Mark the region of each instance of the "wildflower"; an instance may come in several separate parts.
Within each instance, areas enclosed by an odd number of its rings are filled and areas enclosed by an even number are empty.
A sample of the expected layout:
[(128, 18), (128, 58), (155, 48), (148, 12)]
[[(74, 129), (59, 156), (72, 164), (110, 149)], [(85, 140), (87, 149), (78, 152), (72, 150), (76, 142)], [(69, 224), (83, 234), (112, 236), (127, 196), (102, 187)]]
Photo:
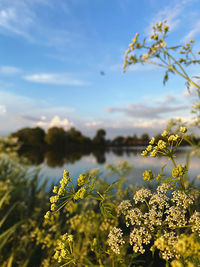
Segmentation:
[(155, 138), (153, 136), (149, 143), (151, 145), (153, 145), (155, 142)]
[(67, 240), (68, 236), (68, 234), (66, 232), (63, 236), (62, 234), (62, 237), (61, 237), (63, 241)]
[(131, 50), (135, 49), (134, 48), (134, 44), (132, 42), (131, 44), (130, 42), (129, 47), (131, 47)]
[(190, 194), (190, 196), (189, 196), (184, 192), (179, 190), (177, 191), (172, 192), (172, 202), (176, 203), (176, 206), (181, 207), (183, 209), (187, 209), (189, 206), (190, 205), (194, 203), (194, 196)]
[(185, 133), (187, 132), (187, 128), (185, 127), (180, 127), (180, 132)]
[(87, 180), (87, 179), (86, 175), (80, 174), (79, 178), (77, 179), (78, 183), (78, 186), (81, 186), (85, 184)]
[(157, 153), (157, 150), (155, 149), (151, 152), (150, 156), (152, 157), (156, 157)]
[(145, 157), (149, 154), (148, 153), (145, 149), (144, 152), (143, 150), (141, 154), (144, 158)]
[(50, 203), (55, 203), (59, 200), (59, 196), (57, 195), (55, 196), (51, 196), (50, 199)]
[(73, 242), (73, 235), (68, 235), (68, 242)]
[(44, 217), (46, 220), (49, 220), (51, 216), (50, 210), (49, 212), (48, 210)]
[(147, 171), (147, 169), (143, 174), (144, 180), (149, 181), (153, 179), (154, 177), (152, 171), (152, 170)]
[(127, 215), (125, 217), (126, 222), (126, 226), (129, 227), (130, 223), (132, 226), (136, 225), (140, 225), (141, 223), (141, 219), (143, 216), (143, 215), (140, 209), (138, 208), (135, 208), (131, 209), (127, 211)]
[(54, 186), (53, 191), (53, 193), (57, 194), (58, 192), (58, 186)]
[(152, 149), (152, 145), (149, 145), (146, 149), (147, 151), (151, 151)]
[(180, 137), (177, 135), (170, 135), (168, 138), (169, 143), (171, 141), (178, 141), (176, 140)]
[(167, 43), (166, 42), (162, 42), (161, 44), (160, 42), (160, 47), (166, 47), (167, 45)]
[(164, 32), (167, 33), (169, 29), (169, 26), (165, 25), (164, 28)]
[(147, 198), (151, 196), (152, 196), (152, 194), (150, 190), (145, 188), (142, 188), (137, 191), (136, 192), (133, 198), (134, 199), (136, 204), (139, 202), (144, 202), (146, 199)]
[(119, 205), (117, 208), (117, 212), (118, 214), (123, 213), (121, 214), (126, 215), (130, 207), (132, 207), (132, 206), (129, 200), (123, 200)]
[(58, 195), (64, 196), (66, 192), (65, 188), (62, 186), (59, 188)]
[(140, 227), (138, 228), (134, 228), (132, 232), (130, 234), (130, 241), (129, 241), (132, 246), (133, 244), (133, 250), (135, 253), (140, 252), (142, 254), (144, 254), (145, 250), (143, 246), (144, 243), (145, 245), (149, 244), (152, 237), (150, 233), (144, 227)]
[(142, 59), (143, 61), (147, 61), (149, 59), (149, 55), (150, 54), (146, 53), (142, 55)]
[(159, 140), (158, 143), (158, 147), (161, 151), (162, 150), (166, 148), (166, 142), (162, 140)]
[(139, 34), (137, 32), (135, 36), (132, 40), (132, 42), (133, 46), (137, 41), (137, 38)]
[(125, 53), (126, 54), (130, 53), (132, 51), (129, 49), (127, 49)]
[(179, 177), (183, 176), (183, 169), (181, 165), (179, 164), (178, 163), (177, 167), (175, 167), (172, 171), (172, 177), (175, 178), (181, 178)]
[(55, 211), (57, 207), (55, 203), (51, 205), (51, 211)]
[(122, 237), (123, 235), (122, 230), (120, 228), (114, 227), (113, 227), (108, 236), (108, 243), (111, 248), (112, 249), (114, 253), (119, 254), (120, 254), (120, 245), (123, 245), (125, 242)]
[(74, 200), (83, 199), (85, 197), (86, 191), (86, 187), (83, 187), (79, 189), (74, 196)]
[(162, 134), (161, 135), (161, 136), (165, 137), (169, 134), (168, 133), (165, 129)]
[(189, 222), (194, 225), (192, 227), (192, 232), (197, 232), (200, 237), (200, 212), (195, 211), (193, 215), (191, 217)]
[(59, 253), (58, 249), (54, 255), (54, 259), (58, 260), (58, 259), (60, 255), (60, 251)]

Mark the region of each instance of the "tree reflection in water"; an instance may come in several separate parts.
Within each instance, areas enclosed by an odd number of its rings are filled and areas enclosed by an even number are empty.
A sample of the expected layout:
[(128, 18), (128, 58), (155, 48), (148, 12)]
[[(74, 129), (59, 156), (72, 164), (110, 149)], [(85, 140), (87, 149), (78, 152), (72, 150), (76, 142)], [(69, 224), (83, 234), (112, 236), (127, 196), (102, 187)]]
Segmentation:
[[(43, 151), (39, 149), (28, 149), (21, 151), (19, 151), (19, 155), (27, 158), (28, 162), (29, 163), (33, 165), (38, 165), (44, 162), (50, 167), (54, 168), (57, 167), (61, 167), (65, 164), (68, 163), (73, 164), (77, 161), (81, 160), (82, 157), (85, 156), (93, 155), (95, 159), (98, 164), (104, 164), (106, 161), (106, 153), (107, 153), (111, 152), (117, 156), (121, 156), (122, 157), (125, 155), (130, 158), (132, 154), (133, 156), (139, 155), (143, 148), (134, 147), (130, 148), (126, 148), (110, 147), (111, 148), (107, 148), (92, 150), (86, 149), (78, 151), (79, 150), (69, 150), (65, 151), (61, 150), (55, 150)], [(179, 151), (176, 152), (179, 153)]]

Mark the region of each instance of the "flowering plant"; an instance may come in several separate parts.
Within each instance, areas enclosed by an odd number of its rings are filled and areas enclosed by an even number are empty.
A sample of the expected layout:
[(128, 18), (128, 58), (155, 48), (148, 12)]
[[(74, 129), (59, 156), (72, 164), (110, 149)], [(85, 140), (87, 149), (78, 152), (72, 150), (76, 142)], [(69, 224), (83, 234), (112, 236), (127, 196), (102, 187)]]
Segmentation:
[[(158, 257), (160, 266), (165, 265), (175, 267), (188, 266), (192, 267), (200, 266), (200, 231), (199, 188), (195, 188), (187, 179), (188, 163), (183, 166), (175, 160), (177, 150), (183, 140), (194, 146), (199, 151), (199, 144), (194, 143), (191, 134), (187, 133), (189, 129), (182, 123), (175, 133), (166, 129), (162, 134), (162, 139), (156, 140), (153, 136), (146, 149), (142, 152), (142, 156), (158, 157), (160, 155), (168, 157), (173, 166), (170, 177), (165, 177), (164, 172), (165, 166), (161, 167), (160, 173), (155, 174), (150, 170), (146, 170), (143, 174), (144, 180), (150, 182), (154, 179), (158, 183), (153, 191), (147, 188), (134, 189), (129, 192), (124, 188), (123, 177), (129, 168), (127, 163), (120, 166), (108, 166), (108, 169), (119, 174), (120, 180), (109, 185), (101, 182), (97, 179), (98, 173), (81, 174), (77, 180), (79, 186), (75, 187), (67, 171), (64, 171), (63, 177), (60, 182), (60, 187), (55, 186), (53, 190), (54, 195), (50, 198), (51, 210), (46, 213), (45, 218), (48, 222), (60, 208), (68, 209), (84, 200), (86, 209), (84, 211), (86, 218), (81, 214), (69, 219), (72, 227), (58, 239), (58, 244), (54, 254), (54, 259), (63, 265), (88, 266), (137, 266), (151, 255), (151, 260)], [(165, 40), (169, 29), (165, 21), (153, 26), (153, 33), (149, 38), (153, 41), (149, 44), (145, 39), (141, 43), (137, 33), (125, 54), (123, 71), (131, 64), (142, 63), (150, 63), (165, 68), (164, 84), (168, 79), (169, 72), (176, 73), (186, 80), (188, 88), (192, 85), (200, 92), (200, 86), (188, 75), (183, 67), (191, 64), (200, 63), (200, 59), (192, 52), (193, 39), (184, 46), (168, 46)], [(80, 237), (80, 228), (84, 230), (88, 235), (85, 239), (84, 256), (78, 256), (75, 251), (79, 245), (75, 243)], [(106, 235), (107, 241), (101, 239), (103, 228)], [(95, 206), (96, 214), (89, 203), (90, 198)], [(171, 52), (175, 52), (179, 48), (179, 56), (175, 57)], [(196, 105), (194, 113), (198, 113), (200, 105)], [(86, 225), (80, 226), (80, 218)], [(94, 230), (94, 225), (99, 227), (99, 231)], [(200, 125), (198, 116), (196, 125)], [(138, 56), (137, 50), (142, 51)], [(92, 260), (89, 253), (93, 255)], [(79, 228), (74, 226), (79, 224)]]

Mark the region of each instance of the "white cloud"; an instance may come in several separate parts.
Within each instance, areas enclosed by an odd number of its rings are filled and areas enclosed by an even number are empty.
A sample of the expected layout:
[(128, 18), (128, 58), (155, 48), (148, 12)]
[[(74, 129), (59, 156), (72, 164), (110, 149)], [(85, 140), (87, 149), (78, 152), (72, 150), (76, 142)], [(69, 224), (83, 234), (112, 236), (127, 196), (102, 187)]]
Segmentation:
[(67, 73), (58, 74), (60, 73), (37, 73), (39, 74), (35, 74), (24, 76), (23, 78), (28, 81), (36, 83), (46, 84), (59, 85), (64, 85), (79, 86), (83, 86), (90, 85), (90, 83), (76, 78), (72, 75)]
[(189, 32), (183, 39), (183, 41), (186, 41), (184, 42), (191, 40), (189, 39), (193, 39), (196, 35), (200, 34), (200, 20), (196, 21), (197, 22), (193, 25), (192, 25), (191, 29), (192, 28)]
[(69, 9), (68, 4), (60, 0), (55, 1), (47, 0), (36, 0), (32, 1), (28, 0), (0, 0), (0, 32), (7, 35), (18, 35), (23, 37), (31, 42), (38, 43), (47, 46), (59, 46), (64, 44), (69, 43), (73, 35), (73, 32), (69, 32), (65, 27), (58, 29), (56, 23), (54, 26), (51, 22), (51, 26), (48, 26), (45, 16), (39, 16), (38, 10), (47, 12), (52, 13), (56, 8), (60, 8), (60, 12), (69, 13)]
[(6, 112), (6, 107), (4, 105), (0, 105), (0, 115), (7, 113)]
[(180, 19), (178, 17), (182, 11), (183, 7), (183, 6), (177, 4), (173, 6), (167, 6), (156, 14), (155, 15), (151, 21), (149, 25), (145, 30), (145, 34), (150, 34), (152, 31), (152, 26), (157, 22), (163, 21), (165, 18), (167, 21), (168, 26), (169, 24), (170, 30), (174, 30), (178, 25), (180, 23)]
[[(21, 128), (26, 127), (35, 127), (38, 122), (45, 122), (44, 128), (56, 121), (54, 120), (51, 122), (56, 113), (58, 117), (62, 118), (63, 116), (70, 117), (73, 121), (75, 116), (75, 112), (73, 108), (60, 106), (58, 107), (48, 103), (44, 100), (38, 100), (32, 99), (28, 97), (18, 95), (10, 92), (0, 91), (0, 99), (3, 104), (0, 104), (0, 113), (5, 115), (0, 116), (0, 135), (9, 133)], [(67, 122), (63, 119), (60, 119), (61, 123), (65, 126), (67, 126)], [(4, 112), (6, 108), (6, 113)], [(57, 122), (59, 123), (58, 119)]]
[(133, 118), (144, 118), (148, 119), (161, 118), (163, 114), (171, 113), (173, 112), (187, 110), (188, 106), (186, 105), (181, 105), (171, 106), (170, 104), (166, 105), (163, 105), (162, 103), (155, 106), (150, 106), (143, 103), (141, 103), (137, 102), (139, 103), (130, 104), (125, 107), (110, 107), (105, 109), (105, 111), (110, 113), (121, 112)]
[(85, 126), (89, 128), (94, 128), (103, 126), (104, 123), (101, 121), (92, 121), (91, 122), (87, 122), (86, 121)]
[(44, 119), (41, 119), (43, 120), (37, 122), (36, 125), (42, 127), (47, 128), (47, 129), (55, 126), (57, 127), (61, 127), (65, 129), (66, 130), (72, 127), (74, 127), (74, 123), (69, 121), (67, 118), (65, 118), (62, 120), (59, 116), (55, 115), (50, 121), (44, 121)]
[(21, 69), (18, 68), (13, 66), (0, 66), (0, 74), (5, 75), (15, 75), (21, 72)]

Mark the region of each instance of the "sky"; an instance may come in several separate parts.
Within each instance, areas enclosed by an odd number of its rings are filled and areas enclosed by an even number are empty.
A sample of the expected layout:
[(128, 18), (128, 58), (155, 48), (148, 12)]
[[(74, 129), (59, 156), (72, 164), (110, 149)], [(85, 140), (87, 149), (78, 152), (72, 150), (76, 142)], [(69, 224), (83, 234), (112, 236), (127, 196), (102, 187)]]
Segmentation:
[[(162, 131), (165, 127), (170, 118), (181, 118), (186, 121), (190, 121), (192, 117), (190, 112), (192, 103), (195, 99), (195, 93), (189, 94), (186, 88), (184, 80), (177, 76), (173, 75), (165, 86), (162, 84), (164, 70), (152, 65), (135, 65), (123, 73), (122, 69), (125, 51), (137, 31), (143, 38), (151, 32), (151, 27), (155, 22), (167, 19), (170, 30), (167, 42), (172, 45), (179, 45), (184, 44), (191, 39), (195, 39), (194, 51), (200, 51), (200, 0), (170, 0), (166, 1), (154, 0), (0, 0), (0, 135), (6, 135), (24, 127), (43, 127), (46, 131), (49, 127), (56, 126), (63, 127), (67, 130), (71, 127), (77, 128), (84, 134), (92, 137), (98, 128), (105, 128), (108, 139), (120, 135), (126, 136), (135, 134), (140, 135), (146, 131), (151, 136)], [(186, 69), (191, 76), (200, 75), (200, 67), (192, 66)]]

